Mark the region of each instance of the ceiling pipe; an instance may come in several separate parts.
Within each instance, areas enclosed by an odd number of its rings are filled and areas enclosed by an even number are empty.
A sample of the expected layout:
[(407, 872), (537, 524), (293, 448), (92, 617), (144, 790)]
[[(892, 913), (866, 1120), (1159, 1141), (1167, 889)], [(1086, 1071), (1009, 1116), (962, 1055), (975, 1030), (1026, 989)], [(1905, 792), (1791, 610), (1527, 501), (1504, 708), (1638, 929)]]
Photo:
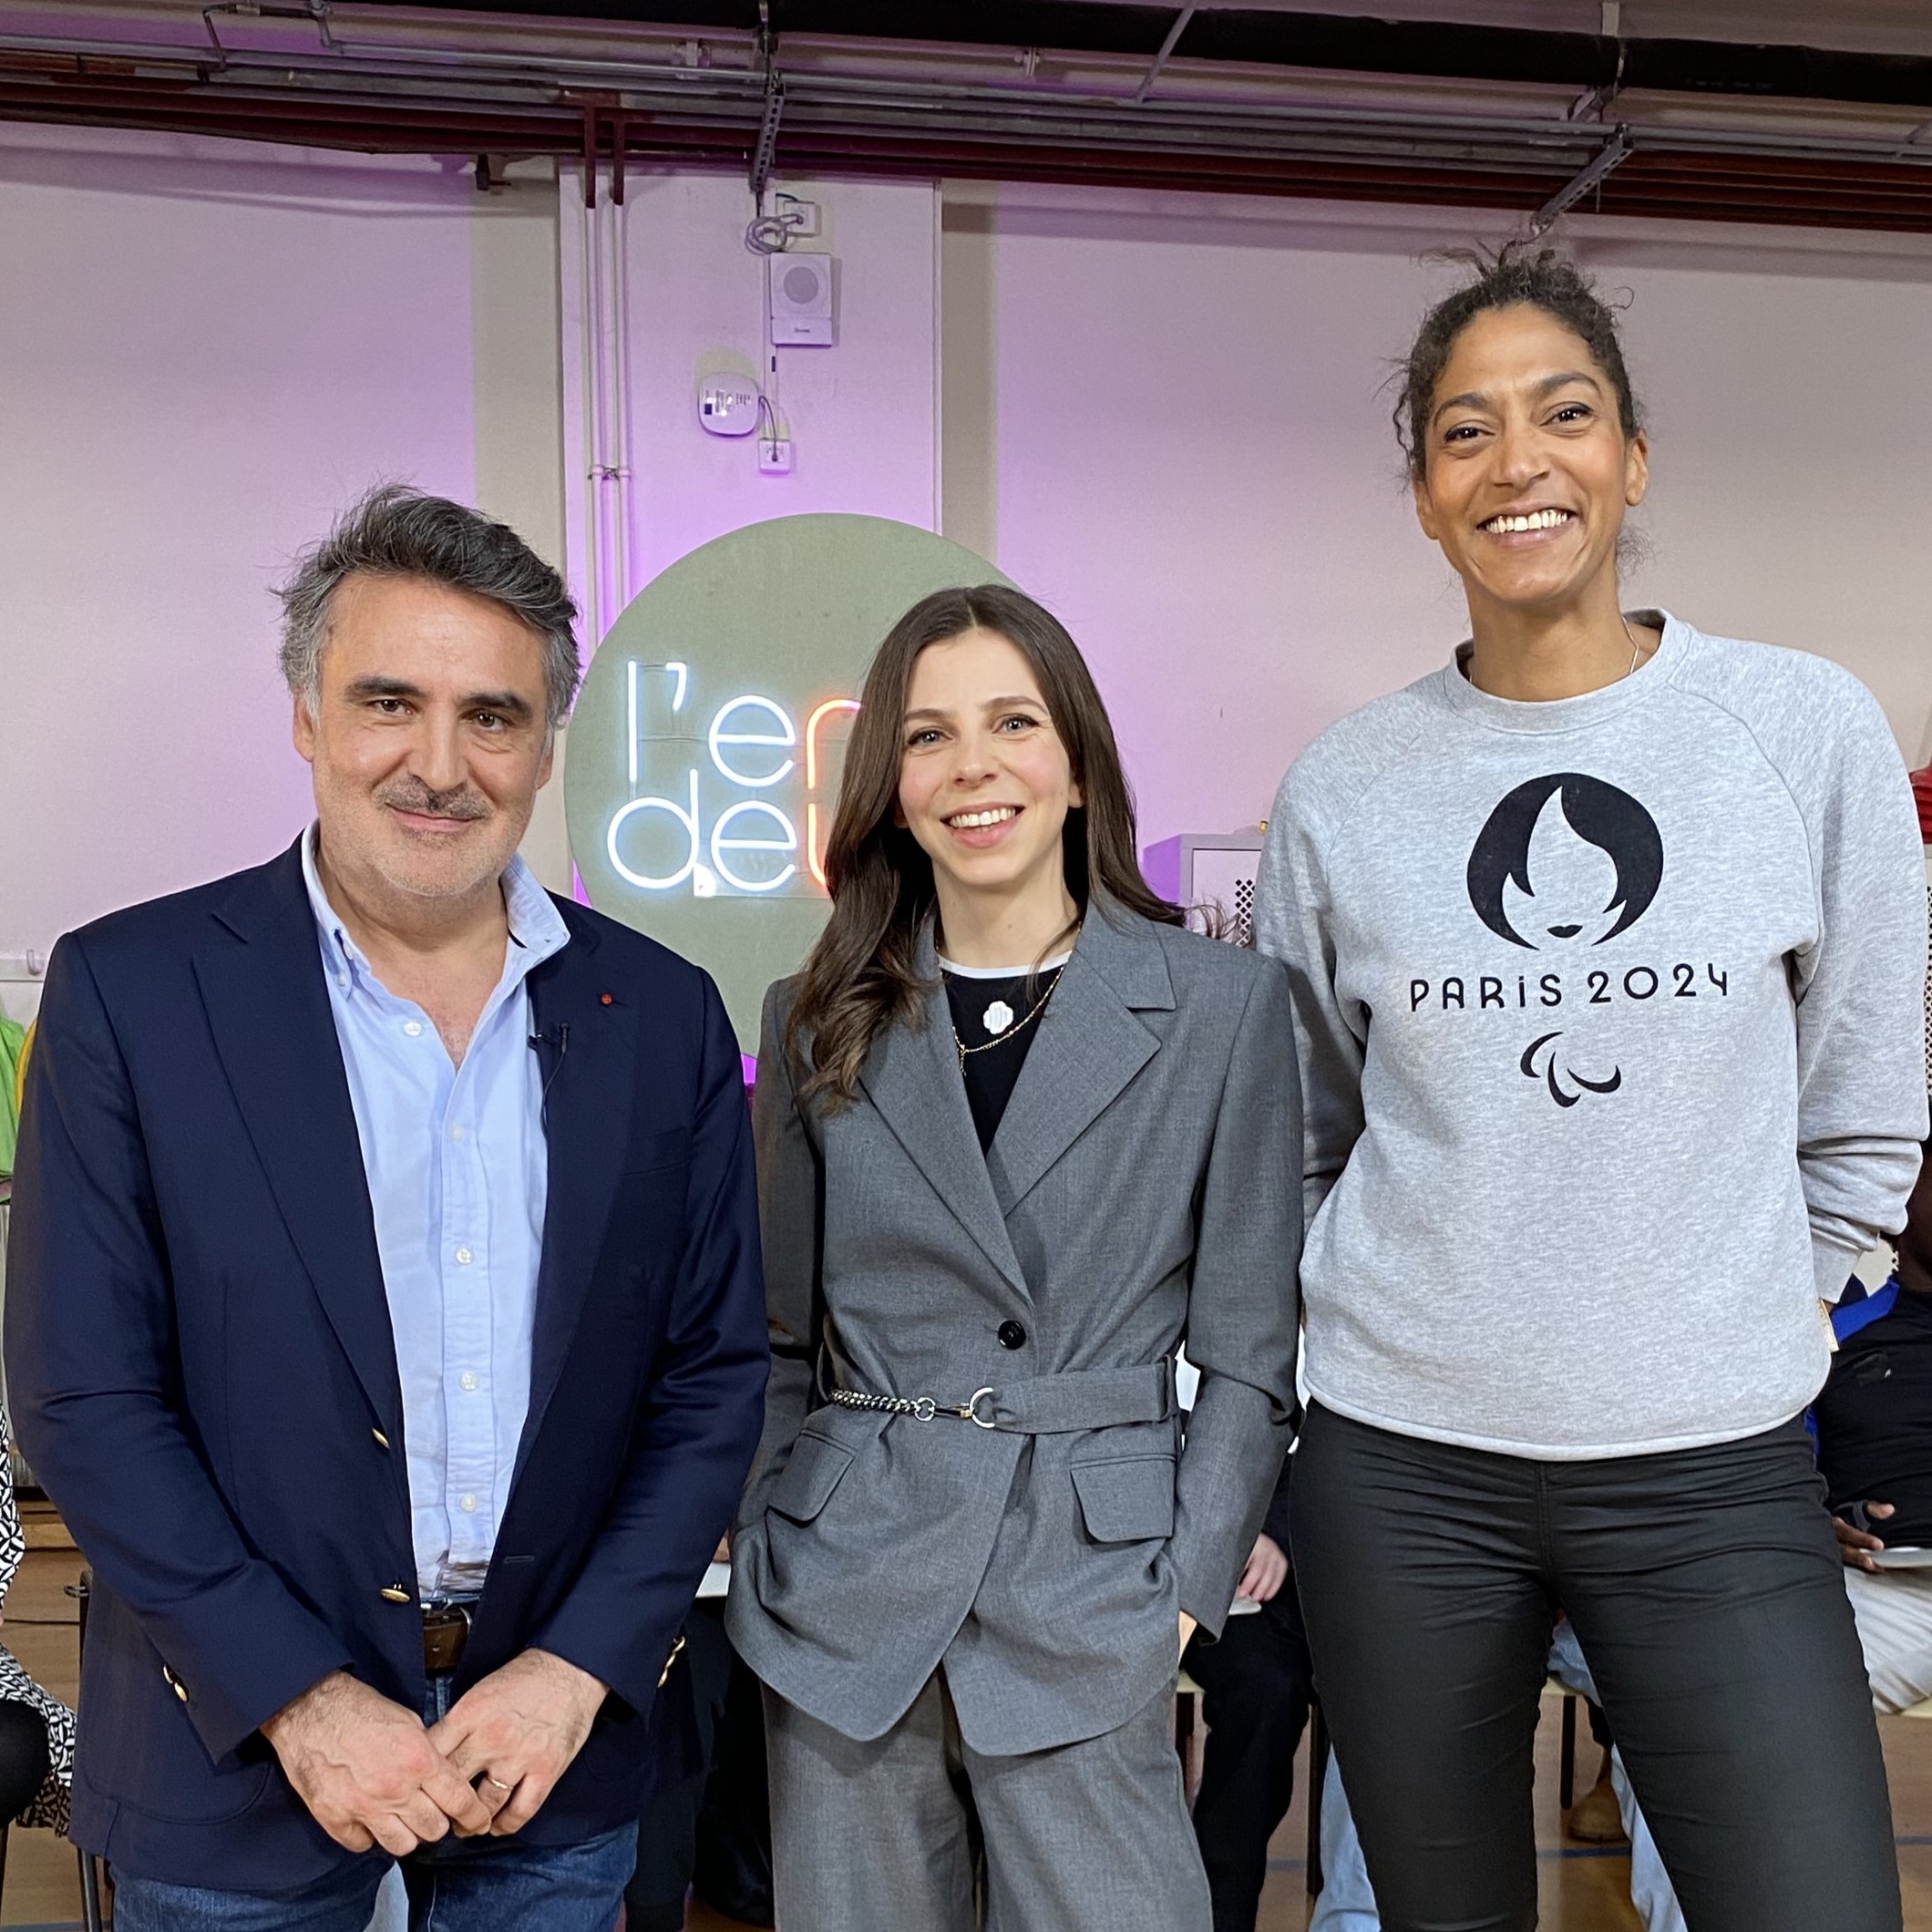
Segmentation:
[(1685, 102), (1625, 93), (1618, 129), (1568, 117), (1569, 95), (1531, 88), (1228, 69), (1194, 57), (1199, 25), (1236, 10), (1195, 7), (1167, 20), (1165, 66), (1099, 60), (1076, 70), (1078, 86), (1021, 78), (1015, 51), (938, 54), (883, 42), (788, 40), (782, 74), (768, 40), (744, 32), (707, 36), (713, 64), (656, 57), (663, 36), (593, 34), (578, 22), (540, 55), (505, 44), (511, 29), (451, 15), (445, 38), (391, 43), (367, 42), (368, 13), (330, 15), (317, 5), (264, 7), (259, 18), (314, 21), (330, 45), (274, 48), (70, 38), (0, 36), (0, 118), (137, 127), (383, 151), (583, 155), (591, 195), (608, 127), (616, 195), (625, 164), (720, 163), (751, 171), (841, 165), (895, 172), (1104, 182), (1516, 208), (1534, 223), (1596, 191), (1602, 211), (1932, 231), (1932, 123), (1880, 108), (1808, 108), (1732, 98), (1702, 103), (1700, 121), (1684, 124)]
[[(1932, 106), (1932, 55), (1887, 55), (1802, 42), (1769, 43), (1624, 34), (1619, 8), (1600, 8), (1597, 33), (1401, 17), (1401, 0), (1371, 15), (1259, 5), (1197, 5), (1188, 33), (1189, 58), (1218, 62), (1445, 78), (1497, 79), (1577, 89), (1615, 84), (1620, 67), (1625, 88)], [(1112, 0), (924, 0), (915, 8), (892, 0), (766, 0), (775, 28), (788, 36), (818, 36), (1123, 57), (1143, 68), (1166, 31), (1160, 6)], [(569, 7), (514, 0), (429, 0), (432, 9), (495, 19), (601, 21), (732, 38), (751, 31), (757, 8), (710, 0), (570, 0)], [(1820, 9), (1820, 41), (1829, 34), (1829, 9)]]

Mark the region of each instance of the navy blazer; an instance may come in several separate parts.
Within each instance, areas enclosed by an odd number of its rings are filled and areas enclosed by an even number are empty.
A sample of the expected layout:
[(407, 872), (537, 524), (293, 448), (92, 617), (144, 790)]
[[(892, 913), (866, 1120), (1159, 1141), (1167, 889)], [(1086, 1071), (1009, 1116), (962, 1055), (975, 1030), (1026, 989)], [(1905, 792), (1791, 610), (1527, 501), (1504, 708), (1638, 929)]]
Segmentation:
[[(265, 867), (108, 917), (61, 940), (51, 959), (27, 1080), (8, 1260), (6, 1368), (21, 1445), (95, 1570), (74, 1793), (74, 1839), (142, 1876), (233, 1889), (293, 1886), (351, 1857), (309, 1817), (257, 1727), (338, 1667), (414, 1710), (426, 1695), (399, 1383), (358, 1136), (296, 848)], [(523, 1835), (544, 1845), (577, 1842), (635, 1818), (677, 1730), (652, 1722), (661, 1676), (758, 1441), (767, 1359), (752, 1161), (738, 1047), (709, 976), (633, 930), (560, 899), (570, 942), (528, 975), (534, 1032), (570, 1031), (547, 1094), (549, 1196), (537, 1294), (528, 1423), (457, 1691), (535, 1645), (578, 1663), (612, 1689), (583, 1750)]]

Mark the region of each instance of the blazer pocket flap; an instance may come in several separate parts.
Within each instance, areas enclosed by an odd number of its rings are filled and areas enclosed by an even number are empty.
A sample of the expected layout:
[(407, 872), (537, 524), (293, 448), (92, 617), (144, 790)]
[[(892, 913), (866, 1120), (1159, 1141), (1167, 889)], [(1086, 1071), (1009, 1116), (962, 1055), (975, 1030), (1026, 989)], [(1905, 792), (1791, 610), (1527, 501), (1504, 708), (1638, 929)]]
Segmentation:
[(823, 1436), (806, 1432), (797, 1437), (789, 1459), (774, 1485), (768, 1506), (787, 1517), (801, 1523), (814, 1519), (822, 1510), (854, 1459), (853, 1451)]
[(1176, 1463), (1167, 1455), (1140, 1455), (1071, 1464), (1071, 1473), (1088, 1533), (1097, 1541), (1110, 1543), (1169, 1537), (1174, 1529)]

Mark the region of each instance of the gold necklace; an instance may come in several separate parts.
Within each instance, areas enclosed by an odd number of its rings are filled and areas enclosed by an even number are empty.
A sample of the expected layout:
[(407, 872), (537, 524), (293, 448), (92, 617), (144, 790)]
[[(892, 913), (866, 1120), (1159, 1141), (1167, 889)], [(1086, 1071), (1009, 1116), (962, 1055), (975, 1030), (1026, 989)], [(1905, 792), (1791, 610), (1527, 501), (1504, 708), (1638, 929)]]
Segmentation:
[(1041, 1015), (1057, 986), (1063, 968), (1056, 971), (1054, 979), (1029, 1012), (1002, 1033), (979, 1046), (968, 1047), (961, 1038), (955, 1023), (951, 1026), (962, 1074), (968, 1055), (982, 1053), (1005, 1043), (1016, 1036)]
[[(1633, 647), (1631, 660), (1621, 678), (1626, 679), (1633, 674), (1638, 666), (1642, 649), (1641, 640), (1631, 631), (1627, 620), (1619, 611), (1619, 621)], [(1482, 687), (1475, 685), (1475, 681), (1468, 666), (1464, 666), (1462, 673), (1464, 681), (1479, 691)]]

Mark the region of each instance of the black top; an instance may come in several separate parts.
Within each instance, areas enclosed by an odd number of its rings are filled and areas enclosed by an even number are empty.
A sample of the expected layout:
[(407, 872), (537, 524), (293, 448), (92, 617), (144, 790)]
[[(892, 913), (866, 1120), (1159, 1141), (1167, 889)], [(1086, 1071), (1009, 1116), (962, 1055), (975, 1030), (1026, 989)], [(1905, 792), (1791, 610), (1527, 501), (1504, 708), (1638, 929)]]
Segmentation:
[(1932, 1298), (1901, 1290), (1890, 1313), (1854, 1333), (1834, 1355), (1828, 1379), (1814, 1405), (1820, 1463), (1833, 1512), (1843, 1513), (1855, 1502), (1891, 1503), (1896, 1513), (1870, 1526), (1888, 1546), (1932, 1546)]
[[(991, 978), (960, 975), (949, 971), (943, 973), (956, 1040), (967, 1048), (962, 1068), (967, 1097), (982, 1152), (992, 1145), (1043, 1015), (1027, 1020), (1057, 981), (1061, 969), (1056, 967), (1036, 973)], [(990, 1011), (1000, 1026), (988, 1026), (986, 1017)]]

